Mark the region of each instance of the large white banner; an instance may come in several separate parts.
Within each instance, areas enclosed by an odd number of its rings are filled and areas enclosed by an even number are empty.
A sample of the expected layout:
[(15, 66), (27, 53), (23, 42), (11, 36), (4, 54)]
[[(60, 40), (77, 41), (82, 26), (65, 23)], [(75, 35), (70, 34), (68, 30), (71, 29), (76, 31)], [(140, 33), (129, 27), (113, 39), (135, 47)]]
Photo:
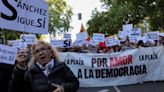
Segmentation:
[(49, 17), (48, 8), (48, 4), (42, 0), (0, 0), (0, 27), (3, 28), (19, 31), (34, 33), (43, 34), (47, 34), (48, 32), (48, 15)]
[(138, 83), (144, 81), (164, 80), (164, 61), (163, 63), (164, 57), (164, 51), (163, 47), (151, 47), (147, 48), (143, 48), (125, 51), (116, 53), (106, 54), (80, 53), (61, 53), (62, 61), (66, 63), (71, 69), (78, 78), (80, 81), (80, 87), (97, 87), (110, 86), (125, 85)]

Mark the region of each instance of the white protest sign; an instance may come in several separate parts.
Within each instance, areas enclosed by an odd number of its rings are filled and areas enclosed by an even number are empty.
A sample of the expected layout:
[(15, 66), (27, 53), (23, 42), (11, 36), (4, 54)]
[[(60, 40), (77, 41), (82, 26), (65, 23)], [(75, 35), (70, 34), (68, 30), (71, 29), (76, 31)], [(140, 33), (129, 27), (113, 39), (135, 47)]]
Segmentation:
[(135, 28), (131, 30), (128, 34), (129, 40), (132, 42), (137, 42), (137, 38), (141, 37), (141, 29), (137, 28)]
[(52, 39), (51, 41), (50, 39), (50, 44), (55, 47), (64, 47), (64, 40), (60, 40)]
[(68, 34), (66, 34), (65, 32), (64, 37), (66, 39), (71, 39), (71, 34), (66, 33)]
[(125, 31), (119, 31), (118, 36), (120, 37), (118, 38), (125, 39), (127, 38), (125, 37), (129, 34)]
[(48, 8), (48, 4), (43, 0), (0, 0), (0, 27), (3, 28), (14, 30), (26, 32), (42, 34), (47, 34), (48, 32), (48, 15), (49, 17)]
[(127, 25), (123, 25), (123, 31), (130, 32), (133, 28), (133, 24), (125, 24)]
[(150, 32), (146, 33), (146, 35), (147, 39), (158, 40), (159, 40), (159, 32), (157, 31), (153, 32)]
[(35, 44), (36, 40), (36, 35), (34, 34), (21, 34), (20, 37), (21, 41), (26, 43), (27, 44)]
[(81, 47), (83, 43), (83, 41), (81, 40), (77, 41), (75, 41), (74, 44), (74, 46), (80, 46)]
[(19, 48), (23, 47), (22, 46), (22, 41), (20, 40), (10, 40), (9, 43), (10, 43), (12, 47)]
[(107, 38), (105, 39), (106, 45), (107, 46), (113, 46), (119, 44), (119, 41), (117, 39), (113, 38)]
[(91, 44), (94, 46), (98, 45), (100, 43), (93, 40), (91, 40)]
[(15, 49), (15, 48), (4, 45), (1, 45), (0, 43), (0, 61), (1, 63), (12, 64), (12, 65), (15, 64), (16, 55), (17, 53), (17, 49)]
[(95, 42), (104, 42), (105, 40), (105, 35), (101, 33), (93, 33), (92, 41), (93, 40)]
[(82, 32), (81, 32), (77, 34), (76, 33), (76, 37), (77, 41), (79, 41), (87, 39), (88, 35), (86, 31)]
[(164, 37), (164, 33), (159, 33), (159, 37), (160, 36)]

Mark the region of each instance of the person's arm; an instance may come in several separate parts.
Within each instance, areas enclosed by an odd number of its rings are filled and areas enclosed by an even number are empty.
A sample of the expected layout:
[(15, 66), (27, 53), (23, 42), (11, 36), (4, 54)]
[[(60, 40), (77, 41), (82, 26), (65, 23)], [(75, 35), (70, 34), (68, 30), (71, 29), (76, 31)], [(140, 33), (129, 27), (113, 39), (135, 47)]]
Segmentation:
[(9, 88), (8, 87), (9, 91), (10, 92), (32, 92), (32, 90), (31, 86), (30, 81), (27, 74), (27, 67), (25, 67), (27, 66), (23, 67), (16, 65), (12, 74), (12, 77), (10, 81)]
[(9, 85), (9, 89), (8, 87), (9, 91), (10, 92), (25, 92), (23, 88), (24, 88), (24, 75), (27, 69), (28, 68), (21, 68), (21, 67), (16, 65), (13, 71), (11, 79)]

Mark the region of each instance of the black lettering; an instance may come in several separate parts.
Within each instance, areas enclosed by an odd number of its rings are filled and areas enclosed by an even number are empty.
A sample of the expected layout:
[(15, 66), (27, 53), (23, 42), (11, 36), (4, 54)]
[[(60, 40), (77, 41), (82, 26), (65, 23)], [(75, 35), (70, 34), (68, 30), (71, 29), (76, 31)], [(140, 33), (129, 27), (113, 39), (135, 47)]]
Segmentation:
[(154, 51), (152, 54), (140, 55), (139, 58), (140, 61), (148, 60), (148, 61), (156, 59), (158, 59), (158, 53), (157, 55)]
[(23, 8), (21, 2), (22, 1), (19, 1), (17, 7), (20, 7), (22, 9)]
[(68, 45), (67, 41), (65, 39), (64, 43), (64, 47), (67, 47)]
[(124, 75), (124, 71), (123, 70), (125, 69), (121, 68), (119, 70), (119, 76), (123, 76)]
[(124, 67), (124, 76), (127, 76), (125, 75), (129, 76), (128, 71), (128, 67)]
[[(45, 19), (47, 18), (44, 18), (43, 23), (43, 28), (45, 28)], [(70, 44), (70, 40), (69, 43)], [(69, 45), (69, 46), (70, 46), (71, 45)]]
[(144, 60), (149, 60), (149, 58), (150, 60), (149, 55), (145, 55)]
[(89, 72), (89, 78), (94, 78), (94, 75), (92, 69), (90, 69)]
[(107, 62), (107, 58), (103, 58), (103, 63), (104, 61), (103, 66), (104, 68), (105, 66), (108, 67)]
[(146, 69), (147, 71), (146, 66), (147, 65), (143, 65), (142, 74), (146, 74), (147, 73)]
[(136, 75), (140, 74), (141, 66), (135, 66), (135, 75)]
[(101, 71), (101, 78), (106, 78), (105, 74), (106, 76), (106, 73), (103, 68)]
[(40, 9), (40, 14), (46, 16), (46, 10)]
[(118, 75), (118, 69), (116, 67), (114, 70), (114, 77), (117, 77)]
[(101, 58), (98, 58), (97, 61), (97, 67), (101, 67)]
[(81, 78), (82, 80), (82, 70), (80, 69), (78, 69), (78, 79)]
[(38, 19), (37, 23), (38, 22), (37, 28), (38, 27), (42, 27), (42, 22), (41, 24), (42, 20), (43, 19)]
[(107, 75), (105, 76), (109, 77), (113, 77), (113, 69), (106, 69)]
[(84, 74), (86, 79), (88, 79), (87, 73), (87, 69), (84, 69)]
[(34, 6), (30, 6), (29, 9), (30, 12), (34, 12), (33, 9), (34, 11)]
[(7, 0), (2, 0), (3, 4), (12, 12), (12, 16), (9, 16), (3, 13), (0, 14), (2, 18), (3, 18), (7, 20), (15, 20), (17, 17), (17, 12), (15, 8), (11, 5), (9, 4)]
[(92, 63), (91, 61), (92, 67), (93, 69), (94, 65), (95, 63), (96, 65), (96, 58), (92, 58)]
[(95, 72), (96, 74), (96, 78), (100, 78), (100, 70), (97, 70), (96, 68)]
[(39, 15), (39, 10), (41, 9), (34, 7), (34, 13), (38, 13)]
[(130, 75), (134, 75), (134, 71), (133, 66), (130, 66)]
[(141, 55), (140, 57), (139, 55), (139, 60), (142, 61), (143, 60)]

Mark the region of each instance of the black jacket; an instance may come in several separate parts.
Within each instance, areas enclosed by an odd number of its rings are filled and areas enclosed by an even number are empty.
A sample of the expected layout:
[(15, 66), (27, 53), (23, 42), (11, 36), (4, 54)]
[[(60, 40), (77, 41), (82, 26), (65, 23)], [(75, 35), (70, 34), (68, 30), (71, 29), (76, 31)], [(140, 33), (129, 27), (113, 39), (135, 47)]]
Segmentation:
[(9, 81), (11, 77), (12, 72), (14, 68), (14, 65), (7, 64), (1, 63), (0, 64), (0, 91), (4, 92), (8, 92), (8, 87)]
[(53, 83), (58, 84), (64, 86), (64, 88), (65, 92), (76, 92), (78, 90), (79, 86), (79, 82), (78, 80), (70, 69), (65, 63), (55, 62), (55, 64), (50, 74), (49, 74), (47, 78), (43, 73), (40, 68), (36, 63), (31, 66), (27, 71), (25, 70), (20, 70), (20, 69), (16, 67), (14, 70), (10, 84), (9, 88), (9, 92), (52, 92), (55, 88), (50, 84)]

